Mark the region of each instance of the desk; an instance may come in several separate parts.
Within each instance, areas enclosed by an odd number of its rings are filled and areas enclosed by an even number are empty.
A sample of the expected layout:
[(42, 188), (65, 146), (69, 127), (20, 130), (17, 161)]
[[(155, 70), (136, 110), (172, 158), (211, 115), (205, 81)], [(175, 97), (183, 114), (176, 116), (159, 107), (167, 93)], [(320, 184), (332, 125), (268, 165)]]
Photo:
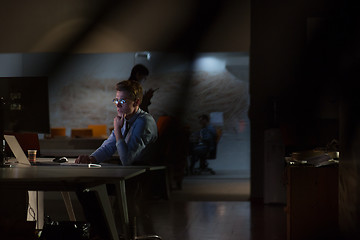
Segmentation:
[(29, 167), (0, 168), (0, 184), (3, 189), (34, 190), (32, 191), (74, 191), (80, 189), (94, 188), (96, 191), (100, 192), (100, 196), (102, 197), (101, 202), (104, 208), (113, 239), (118, 239), (118, 235), (111, 210), (108, 197), (106, 193), (106, 188), (105, 184), (114, 184), (115, 186), (117, 201), (122, 212), (123, 232), (124, 230), (125, 239), (130, 239), (129, 232), (130, 232), (130, 228), (126, 195), (125, 181), (140, 175), (145, 172), (145, 169), (140, 167), (138, 168), (99, 168), (73, 167), (35, 166)]
[(287, 240), (320, 239), (334, 239), (337, 233), (338, 219), (338, 166), (319, 167), (303, 166), (299, 166), (288, 166), (286, 170), (287, 174)]

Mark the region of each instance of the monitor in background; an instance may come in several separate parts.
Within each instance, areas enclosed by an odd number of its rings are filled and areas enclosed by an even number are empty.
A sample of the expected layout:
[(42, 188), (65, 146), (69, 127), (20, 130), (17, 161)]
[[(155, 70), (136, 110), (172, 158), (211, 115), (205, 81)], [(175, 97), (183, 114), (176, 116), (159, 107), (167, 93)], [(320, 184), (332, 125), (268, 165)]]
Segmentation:
[(0, 77), (0, 95), (5, 103), (2, 107), (3, 113), (3, 131), (8, 132), (20, 132), (43, 133), (50, 133), (49, 109), (48, 88), (48, 81), (47, 77)]

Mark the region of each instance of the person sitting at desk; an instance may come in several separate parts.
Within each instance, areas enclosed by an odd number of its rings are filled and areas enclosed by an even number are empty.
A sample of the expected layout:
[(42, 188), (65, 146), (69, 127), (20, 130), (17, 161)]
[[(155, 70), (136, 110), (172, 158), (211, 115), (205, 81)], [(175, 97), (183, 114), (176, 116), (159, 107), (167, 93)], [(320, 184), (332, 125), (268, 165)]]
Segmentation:
[(149, 165), (144, 162), (150, 147), (157, 140), (157, 126), (153, 117), (139, 107), (142, 100), (142, 89), (141, 84), (135, 81), (128, 80), (119, 82), (116, 86), (116, 96), (113, 100), (117, 108), (117, 115), (114, 119), (114, 129), (111, 134), (96, 151), (90, 155), (81, 155), (76, 159), (75, 163), (100, 163), (111, 158), (113, 154), (117, 151), (120, 163), (124, 166), (135, 165)]
[[(114, 129), (109, 137), (103, 142), (101, 146), (90, 155), (81, 155), (76, 159), (75, 163), (100, 163), (111, 158), (113, 154), (117, 151), (119, 158), (119, 163), (124, 166), (135, 165), (150, 165), (147, 160), (151, 160), (151, 147), (155, 142), (157, 138), (157, 126), (155, 121), (151, 115), (139, 108), (142, 98), (142, 88), (139, 82), (129, 80), (125, 80), (116, 84), (116, 97), (113, 101), (117, 108), (117, 115), (114, 119)], [(92, 228), (93, 235), (101, 237), (98, 239), (108, 239), (108, 231), (102, 220), (102, 214), (98, 204), (96, 204), (96, 196), (91, 192), (77, 191), (77, 196), (84, 209), (84, 213)], [(141, 201), (141, 190), (139, 185), (136, 183), (129, 188), (134, 194), (135, 201)], [(138, 215), (134, 210), (129, 209), (129, 214)], [(108, 191), (111, 190), (111, 186), (108, 186)], [(133, 204), (139, 204), (138, 202)]]
[(199, 117), (199, 122), (201, 126), (201, 130), (192, 134), (190, 141), (191, 141), (190, 152), (190, 165), (189, 170), (192, 175), (194, 172), (194, 167), (196, 162), (200, 160), (200, 164), (199, 168), (204, 168), (206, 163), (206, 156), (216, 148), (216, 130), (210, 123), (210, 119), (208, 115), (204, 114)]

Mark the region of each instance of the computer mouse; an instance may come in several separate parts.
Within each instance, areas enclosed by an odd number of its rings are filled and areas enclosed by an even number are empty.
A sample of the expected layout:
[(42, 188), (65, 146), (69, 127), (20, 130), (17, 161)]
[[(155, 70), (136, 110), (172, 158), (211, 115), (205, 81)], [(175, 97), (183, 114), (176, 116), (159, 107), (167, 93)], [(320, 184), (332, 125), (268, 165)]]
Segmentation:
[(65, 157), (59, 157), (61, 158), (57, 158), (53, 159), (53, 162), (61, 163), (68, 162), (68, 159)]

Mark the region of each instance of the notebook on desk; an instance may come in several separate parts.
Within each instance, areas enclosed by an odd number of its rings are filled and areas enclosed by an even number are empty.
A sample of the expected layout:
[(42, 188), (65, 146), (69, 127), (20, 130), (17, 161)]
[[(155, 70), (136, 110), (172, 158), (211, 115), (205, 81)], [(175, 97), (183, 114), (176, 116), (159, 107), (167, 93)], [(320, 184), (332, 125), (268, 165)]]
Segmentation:
[(57, 163), (50, 160), (45, 162), (46, 161), (38, 162), (30, 163), (30, 162), (27, 157), (20, 145), (18, 141), (15, 136), (11, 135), (4, 135), (4, 137), (11, 150), (19, 164), (28, 165), (28, 166), (35, 165), (57, 166), (61, 165), (59, 164), (61, 163)]

